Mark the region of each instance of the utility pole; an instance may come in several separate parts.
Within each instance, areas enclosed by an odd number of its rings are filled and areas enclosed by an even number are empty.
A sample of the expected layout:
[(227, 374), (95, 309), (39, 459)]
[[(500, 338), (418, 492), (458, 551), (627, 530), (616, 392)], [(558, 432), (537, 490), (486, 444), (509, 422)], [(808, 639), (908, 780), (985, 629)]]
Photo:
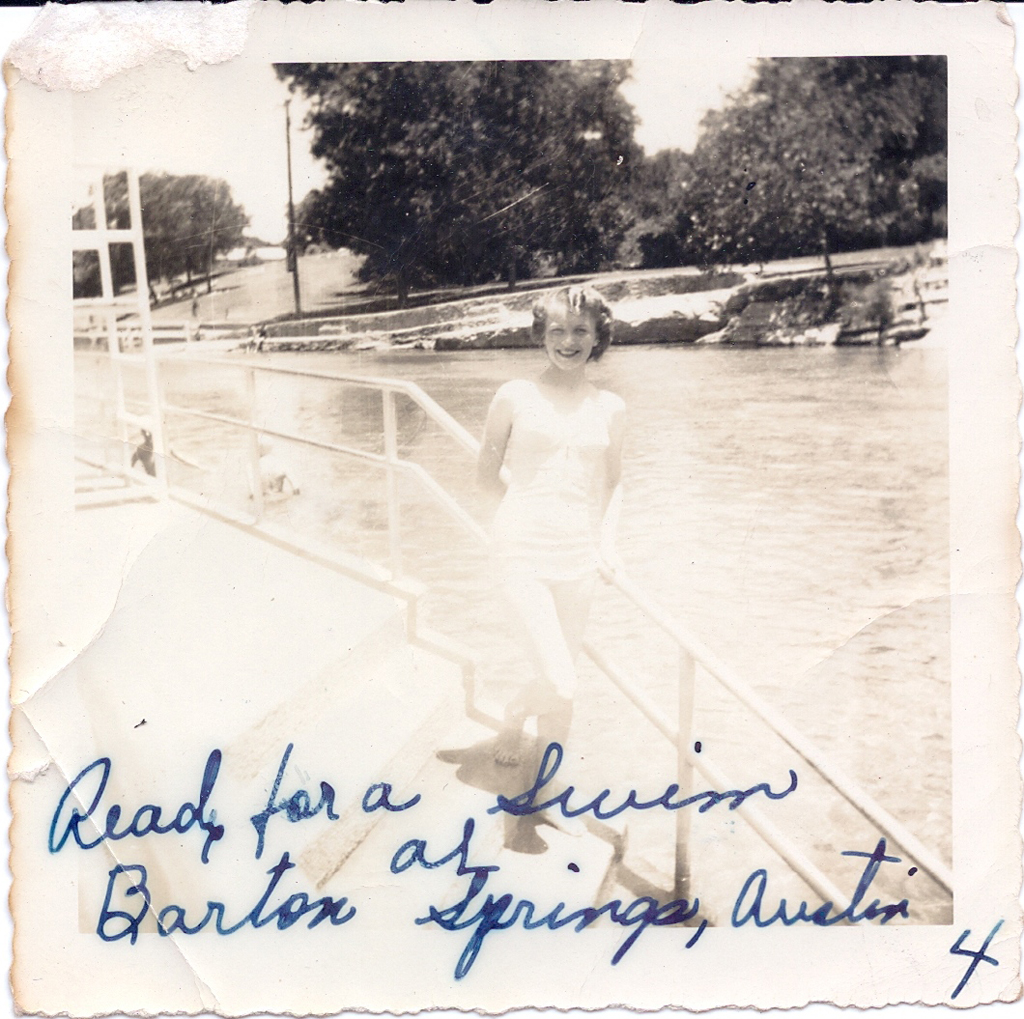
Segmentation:
[(295, 233), (295, 219), (293, 197), (292, 172), (290, 133), (290, 98), (284, 102), (286, 118), (286, 139), (288, 194), (288, 260), (293, 278), (293, 287), (295, 311), (297, 315), (302, 313), (298, 268), (298, 252)]

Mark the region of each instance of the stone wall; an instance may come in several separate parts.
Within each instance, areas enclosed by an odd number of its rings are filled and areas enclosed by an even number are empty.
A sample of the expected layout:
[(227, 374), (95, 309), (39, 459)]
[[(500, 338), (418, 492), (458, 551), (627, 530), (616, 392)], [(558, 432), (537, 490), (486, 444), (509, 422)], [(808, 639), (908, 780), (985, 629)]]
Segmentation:
[[(791, 271), (775, 266), (756, 271), (703, 272), (692, 267), (655, 273), (624, 273), (587, 280), (613, 304), (616, 316), (614, 344), (664, 343), (757, 346), (897, 344), (925, 336), (937, 308), (947, 302), (945, 252), (935, 250), (838, 266), (835, 272), (835, 296), (830, 300), (823, 269)], [(352, 350), (400, 347), (445, 351), (525, 347), (532, 344), (529, 329), (536, 290), (513, 293), (499, 293), (406, 310), (267, 324), (260, 349), (289, 350)]]

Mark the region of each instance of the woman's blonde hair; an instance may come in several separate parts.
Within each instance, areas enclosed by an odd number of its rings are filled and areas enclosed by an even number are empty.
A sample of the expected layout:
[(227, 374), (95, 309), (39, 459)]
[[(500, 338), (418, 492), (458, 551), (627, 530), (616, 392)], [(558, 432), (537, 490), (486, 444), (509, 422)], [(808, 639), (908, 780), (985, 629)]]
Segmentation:
[(557, 304), (578, 315), (588, 314), (594, 322), (596, 341), (589, 359), (597, 361), (611, 343), (613, 318), (610, 306), (596, 290), (587, 286), (570, 286), (546, 292), (533, 305), (532, 339), (538, 345), (542, 345), (551, 311)]

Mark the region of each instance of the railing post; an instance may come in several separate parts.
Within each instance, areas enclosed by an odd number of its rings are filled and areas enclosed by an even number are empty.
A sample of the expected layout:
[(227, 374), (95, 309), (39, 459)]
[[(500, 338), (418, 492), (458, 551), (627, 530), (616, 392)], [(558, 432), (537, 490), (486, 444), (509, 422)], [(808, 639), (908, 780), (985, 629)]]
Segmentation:
[[(689, 761), (687, 749), (692, 739), (694, 704), (695, 662), (689, 652), (680, 647), (680, 659), (678, 707), (677, 783), (679, 787), (679, 799), (686, 799), (693, 795), (694, 770)], [(676, 810), (676, 834), (674, 884), (674, 895), (676, 899), (689, 898), (690, 874), (689, 844), (690, 838), (690, 811), (686, 809)]]
[(397, 422), (394, 391), (389, 388), (382, 388), (384, 447), (386, 462), (386, 489), (391, 570), (394, 577), (401, 577), (402, 571), (400, 508), (396, 465), (398, 461)]
[(245, 373), (247, 398), (249, 409), (250, 435), (249, 450), (252, 477), (254, 522), (259, 523), (262, 519), (264, 511), (263, 480), (260, 465), (260, 435), (257, 425), (256, 402), (256, 389), (255, 368), (248, 368)]
[[(114, 384), (116, 424), (120, 450), (120, 466), (126, 473), (130, 471), (131, 453), (129, 447), (129, 435), (126, 417), (127, 412), (121, 361), (120, 341), (118, 333), (116, 315), (112, 309), (108, 309), (104, 316), (108, 347), (107, 351)], [(106, 463), (106, 451), (104, 450), (104, 463)]]
[[(167, 469), (167, 445), (165, 437), (157, 361), (153, 343), (153, 327), (150, 307), (139, 177), (135, 170), (126, 170), (125, 175), (129, 208), (132, 250), (141, 337), (141, 349), (143, 356), (148, 399), (151, 414), (152, 442), (154, 457), (155, 478), (162, 496), (166, 497), (168, 484)], [(103, 179), (101, 174), (100, 183), (100, 209), (97, 213), (103, 215), (105, 225), (105, 197), (103, 193)]]

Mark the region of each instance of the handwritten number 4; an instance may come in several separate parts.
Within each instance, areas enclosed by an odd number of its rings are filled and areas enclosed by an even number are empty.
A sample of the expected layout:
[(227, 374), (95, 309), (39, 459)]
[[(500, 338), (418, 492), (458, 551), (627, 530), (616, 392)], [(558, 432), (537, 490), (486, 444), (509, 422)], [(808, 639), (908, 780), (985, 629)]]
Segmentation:
[(951, 997), (955, 999), (963, 989), (973, 974), (979, 963), (983, 961), (998, 966), (998, 960), (987, 955), (985, 953), (994, 937), (1004, 922), (1000, 920), (990, 932), (979, 950), (973, 951), (961, 947), (964, 941), (971, 933), (970, 929), (964, 930), (950, 950), (950, 954), (966, 956), (972, 960), (967, 970), (954, 991)]

